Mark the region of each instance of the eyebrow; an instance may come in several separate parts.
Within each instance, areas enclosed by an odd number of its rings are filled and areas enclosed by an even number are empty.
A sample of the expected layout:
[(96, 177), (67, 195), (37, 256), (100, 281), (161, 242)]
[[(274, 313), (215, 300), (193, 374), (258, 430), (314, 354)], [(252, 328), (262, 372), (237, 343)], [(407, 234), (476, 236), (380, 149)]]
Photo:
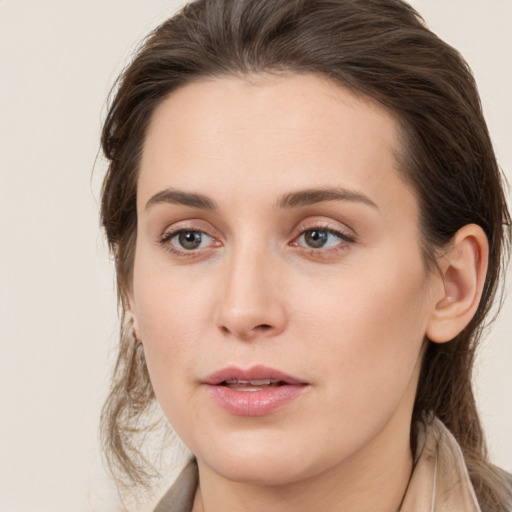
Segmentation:
[(218, 208), (215, 202), (206, 196), (201, 194), (186, 192), (170, 188), (159, 192), (152, 196), (145, 205), (146, 210), (155, 205), (164, 203), (169, 204), (177, 204), (201, 209), (208, 210), (217, 210)]
[(277, 203), (277, 208), (293, 208), (312, 205), (320, 202), (329, 201), (347, 201), (363, 203), (374, 208), (378, 209), (377, 205), (369, 198), (365, 195), (359, 192), (341, 187), (335, 188), (318, 188), (308, 189), (290, 193), (283, 196)]
[[(378, 209), (377, 205), (365, 195), (356, 191), (344, 188), (339, 187), (335, 188), (316, 188), (303, 190), (286, 194), (280, 198), (275, 206), (280, 209), (288, 209), (311, 205), (327, 201), (350, 201), (362, 203)], [(159, 192), (152, 196), (145, 205), (145, 210), (158, 204), (175, 204), (212, 211), (218, 210), (217, 204), (211, 199), (205, 195), (177, 190), (169, 188)]]

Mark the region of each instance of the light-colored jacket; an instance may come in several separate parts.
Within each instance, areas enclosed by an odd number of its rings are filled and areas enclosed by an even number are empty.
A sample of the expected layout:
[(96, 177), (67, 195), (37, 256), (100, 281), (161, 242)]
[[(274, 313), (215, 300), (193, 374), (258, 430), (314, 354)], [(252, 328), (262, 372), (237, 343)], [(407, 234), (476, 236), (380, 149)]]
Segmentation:
[[(416, 459), (410, 481), (399, 512), (481, 512), (466, 468), (461, 450), (455, 439), (441, 421), (436, 419), (428, 426), (419, 429)], [(193, 461), (187, 465), (174, 484), (167, 492), (158, 504), (154, 512), (191, 512), (198, 481), (197, 466)]]

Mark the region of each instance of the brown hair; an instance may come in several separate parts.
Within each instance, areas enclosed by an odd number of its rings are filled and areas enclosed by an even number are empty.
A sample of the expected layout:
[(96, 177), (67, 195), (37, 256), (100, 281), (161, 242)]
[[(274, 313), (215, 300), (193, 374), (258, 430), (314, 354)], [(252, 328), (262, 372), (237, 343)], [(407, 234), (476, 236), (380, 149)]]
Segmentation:
[(436, 249), (443, 247), (462, 226), (475, 222), (484, 229), (490, 244), (490, 261), (480, 306), (470, 324), (449, 344), (429, 344), (424, 360), (412, 419), (437, 416), (447, 425), (461, 446), (478, 499), (486, 511), (503, 510), (510, 494), (501, 473), (488, 463), (484, 439), (470, 380), (475, 350), (496, 295), (509, 242), (509, 214), (505, 202), (501, 175), (483, 116), (474, 78), (460, 54), (428, 30), (414, 9), (401, 0), (199, 0), (190, 4), (151, 33), (117, 83), (102, 135), (103, 150), (110, 163), (102, 191), (101, 217), (116, 264), (119, 296), (123, 313), (121, 338), (112, 389), (103, 411), (103, 439), (112, 464), (118, 466), (134, 482), (143, 483), (148, 473), (133, 434), (145, 431), (144, 415), (155, 401), (141, 348), (133, 340), (130, 323), (125, 316), (126, 294), (131, 282), (137, 225), (136, 202), (138, 169), (146, 128), (156, 107), (175, 89), (202, 78), (279, 72), (319, 74), (381, 103), (399, 120), (404, 136), (404, 153), (401, 157), (402, 172), (416, 193), (420, 208), (423, 250), (429, 268), (435, 266)]

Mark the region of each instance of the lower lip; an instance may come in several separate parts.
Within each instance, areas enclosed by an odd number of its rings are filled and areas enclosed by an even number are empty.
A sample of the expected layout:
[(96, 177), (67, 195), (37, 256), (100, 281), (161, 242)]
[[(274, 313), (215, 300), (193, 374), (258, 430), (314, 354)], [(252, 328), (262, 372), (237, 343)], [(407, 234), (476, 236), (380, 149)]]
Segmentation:
[(303, 385), (289, 385), (277, 386), (255, 391), (242, 391), (231, 389), (225, 386), (219, 385), (207, 385), (208, 390), (213, 401), (223, 409), (232, 414), (238, 416), (249, 416), (253, 417), (266, 415), (271, 413), (291, 402), (301, 394), (307, 386)]

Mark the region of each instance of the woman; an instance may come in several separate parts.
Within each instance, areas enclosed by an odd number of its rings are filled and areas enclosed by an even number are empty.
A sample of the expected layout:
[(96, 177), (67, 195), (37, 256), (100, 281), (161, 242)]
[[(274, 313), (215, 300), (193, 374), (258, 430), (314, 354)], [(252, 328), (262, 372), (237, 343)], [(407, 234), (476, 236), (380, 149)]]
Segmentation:
[(156, 511), (336, 511), (511, 510), (511, 487), (505, 475), (489, 463), (471, 387), (471, 372), (475, 348), (499, 284), (508, 242), (509, 218), (498, 168), (471, 74), (459, 54), (429, 31), (412, 8), (400, 0), (205, 0), (194, 2), (154, 31), (121, 77), (103, 131), (103, 149), (110, 163), (103, 190), (102, 219), (115, 259), (124, 321), (113, 387), (103, 413), (104, 436), (112, 459), (132, 481), (142, 483), (145, 473), (133, 435), (144, 430), (143, 418), (155, 400), (195, 457), (157, 507)]

